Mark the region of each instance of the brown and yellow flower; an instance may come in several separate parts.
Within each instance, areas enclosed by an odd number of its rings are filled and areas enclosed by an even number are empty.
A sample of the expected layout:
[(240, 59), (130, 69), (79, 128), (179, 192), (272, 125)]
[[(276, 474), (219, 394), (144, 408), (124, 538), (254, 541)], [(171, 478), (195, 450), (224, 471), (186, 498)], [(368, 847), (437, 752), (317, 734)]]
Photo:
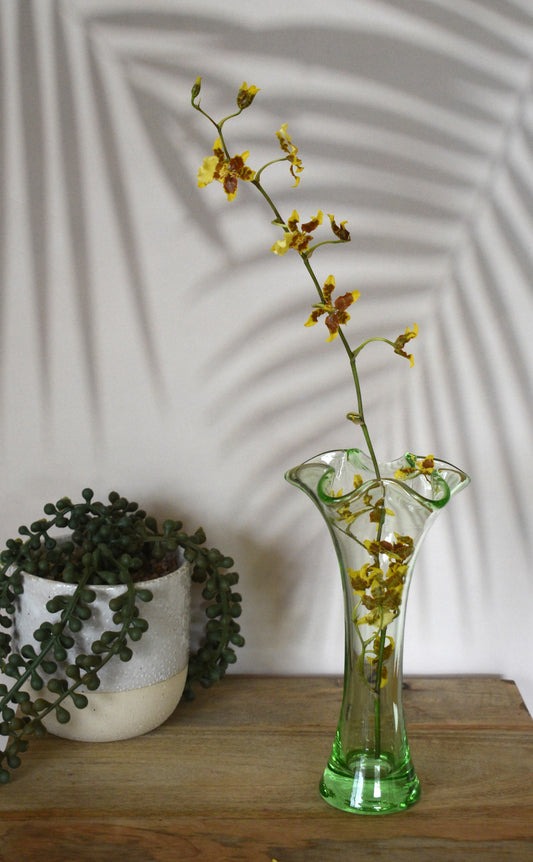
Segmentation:
[(412, 368), (414, 364), (414, 358), (412, 354), (407, 354), (404, 349), (405, 345), (411, 340), (415, 338), (418, 334), (418, 326), (414, 322), (412, 330), (408, 327), (406, 328), (405, 333), (399, 335), (394, 343), (394, 352), (408, 359)]
[(332, 341), (337, 335), (340, 326), (348, 322), (350, 317), (346, 309), (356, 301), (360, 295), (358, 291), (352, 291), (340, 296), (333, 300), (332, 295), (335, 288), (335, 279), (332, 274), (327, 278), (322, 291), (323, 297), (323, 301), (315, 305), (313, 310), (305, 325), (310, 326), (316, 324), (320, 316), (326, 314), (325, 323), (330, 333), (326, 341)]
[(300, 174), (304, 169), (301, 160), (297, 155), (298, 149), (293, 143), (290, 135), (287, 130), (288, 124), (284, 123), (276, 133), (282, 151), (286, 153), (286, 157), (290, 164), (290, 172), (295, 180), (293, 187), (296, 187), (300, 181), (300, 177), (296, 175), (295, 171)]
[(278, 241), (272, 246), (271, 251), (281, 256), (285, 254), (289, 249), (293, 249), (302, 254), (306, 253), (313, 238), (312, 233), (323, 222), (323, 213), (319, 209), (316, 216), (305, 223), (303, 223), (299, 226), (300, 219), (296, 210), (294, 210), (286, 225), (283, 239)]
[(238, 92), (236, 101), (239, 108), (243, 110), (251, 105), (255, 97), (260, 89), (253, 85), (248, 86), (246, 82), (244, 82)]
[(408, 456), (408, 464), (404, 467), (398, 469), (395, 473), (395, 478), (401, 480), (412, 478), (418, 475), (423, 475), (427, 476), (431, 475), (436, 468), (433, 455), (428, 455), (423, 458), (415, 459), (414, 456)]
[(347, 220), (342, 221), (340, 225), (336, 223), (334, 215), (328, 214), (330, 221), (332, 231), (335, 235), (341, 242), (346, 242), (351, 240), (350, 233), (345, 226), (347, 224)]
[(369, 554), (375, 557), (382, 555), (388, 556), (390, 560), (404, 561), (410, 557), (413, 551), (414, 542), (410, 536), (401, 536), (397, 533), (395, 533), (396, 542), (392, 542), (385, 540), (365, 540), (363, 543)]
[(249, 155), (249, 150), (229, 159), (224, 151), (220, 138), (215, 141), (213, 148), (213, 155), (205, 158), (198, 172), (198, 187), (203, 188), (215, 180), (221, 182), (229, 202), (237, 195), (238, 180), (249, 181), (254, 179), (255, 173), (251, 168), (247, 167), (245, 163)]

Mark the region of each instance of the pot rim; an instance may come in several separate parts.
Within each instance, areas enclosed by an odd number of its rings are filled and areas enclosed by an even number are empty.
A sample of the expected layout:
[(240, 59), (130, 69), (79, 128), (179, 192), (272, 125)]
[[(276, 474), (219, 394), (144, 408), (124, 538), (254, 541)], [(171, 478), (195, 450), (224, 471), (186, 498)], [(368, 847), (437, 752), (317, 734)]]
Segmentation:
[[(190, 568), (190, 563), (184, 557), (183, 552), (180, 548), (180, 561), (178, 566), (171, 571), (154, 577), (139, 581), (133, 581), (134, 589), (148, 589), (156, 583), (164, 587), (165, 582), (179, 574), (183, 573)], [(59, 585), (67, 589), (75, 590), (79, 582), (69, 582), (34, 574), (21, 569), (20, 573), (26, 580), (38, 582), (41, 584), (48, 583), (51, 585)], [(127, 587), (126, 583), (106, 584), (92, 584), (88, 582), (85, 586), (94, 590), (98, 594), (103, 596), (118, 589)]]

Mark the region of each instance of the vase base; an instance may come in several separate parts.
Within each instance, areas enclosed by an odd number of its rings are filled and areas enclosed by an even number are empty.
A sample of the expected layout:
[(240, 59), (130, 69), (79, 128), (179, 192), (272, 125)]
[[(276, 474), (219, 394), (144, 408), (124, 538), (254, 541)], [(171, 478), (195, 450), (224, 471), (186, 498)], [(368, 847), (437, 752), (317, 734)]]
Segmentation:
[(320, 795), (329, 804), (345, 812), (373, 815), (401, 812), (414, 804), (420, 796), (420, 784), (410, 760), (395, 768), (385, 754), (378, 759), (364, 753), (351, 759), (350, 769), (340, 768), (330, 762), (326, 768), (319, 786)]

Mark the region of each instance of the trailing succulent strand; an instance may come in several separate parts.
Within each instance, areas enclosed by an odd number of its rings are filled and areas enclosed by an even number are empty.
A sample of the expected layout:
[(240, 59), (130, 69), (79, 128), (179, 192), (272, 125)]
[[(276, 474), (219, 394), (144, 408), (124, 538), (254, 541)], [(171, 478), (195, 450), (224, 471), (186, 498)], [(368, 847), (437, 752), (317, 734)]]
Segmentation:
[[(207, 621), (204, 642), (190, 658), (184, 696), (194, 698), (193, 682), (207, 687), (223, 677), (228, 666), (236, 661), (235, 648), (245, 644), (236, 620), (241, 614), (241, 595), (233, 590), (239, 574), (230, 571), (234, 561), (215, 548), (205, 549), (206, 535), (201, 527), (191, 536), (184, 531), (182, 521), (166, 520), (161, 526), (134, 503), (112, 491), (106, 504), (94, 501), (92, 489), (82, 491), (83, 502), (73, 503), (67, 497), (44, 506), (45, 517), (19, 529), (19, 537), (8, 540), (0, 558), (0, 669), (13, 683), (0, 685), (0, 735), (10, 738), (4, 752), (0, 754), (0, 783), (7, 783), (32, 737), (39, 738), (46, 732), (43, 720), (53, 712), (59, 723), (68, 723), (72, 706), (82, 710), (89, 703), (83, 690), (96, 691), (100, 685), (99, 672), (110, 660), (130, 661), (136, 644), (149, 628), (141, 613), (142, 604), (152, 600), (151, 590), (136, 585), (174, 570), (184, 557), (192, 566), (192, 580), (203, 585)], [(55, 596), (45, 606), (49, 614), (55, 614), (55, 621), (44, 620), (34, 633), (36, 643), (14, 648), (11, 632), (18, 600), (24, 590), (24, 573), (76, 585), (74, 593)], [(74, 636), (91, 616), (91, 607), (97, 597), (93, 586), (124, 584), (124, 592), (109, 601), (116, 629), (102, 632), (87, 655), (76, 652)], [(66, 530), (66, 537), (57, 539), (57, 530)]]

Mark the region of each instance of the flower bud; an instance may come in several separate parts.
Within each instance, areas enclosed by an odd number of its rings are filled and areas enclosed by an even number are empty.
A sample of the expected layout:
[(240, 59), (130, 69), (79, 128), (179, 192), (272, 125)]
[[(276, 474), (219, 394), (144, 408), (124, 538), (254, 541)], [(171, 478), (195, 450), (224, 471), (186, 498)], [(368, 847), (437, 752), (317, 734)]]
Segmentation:
[(259, 90), (260, 89), (252, 85), (248, 86), (244, 81), (237, 95), (237, 106), (242, 110), (250, 106)]
[(197, 98), (200, 93), (201, 87), (201, 77), (198, 77), (195, 82), (191, 90), (191, 101), (193, 101)]

